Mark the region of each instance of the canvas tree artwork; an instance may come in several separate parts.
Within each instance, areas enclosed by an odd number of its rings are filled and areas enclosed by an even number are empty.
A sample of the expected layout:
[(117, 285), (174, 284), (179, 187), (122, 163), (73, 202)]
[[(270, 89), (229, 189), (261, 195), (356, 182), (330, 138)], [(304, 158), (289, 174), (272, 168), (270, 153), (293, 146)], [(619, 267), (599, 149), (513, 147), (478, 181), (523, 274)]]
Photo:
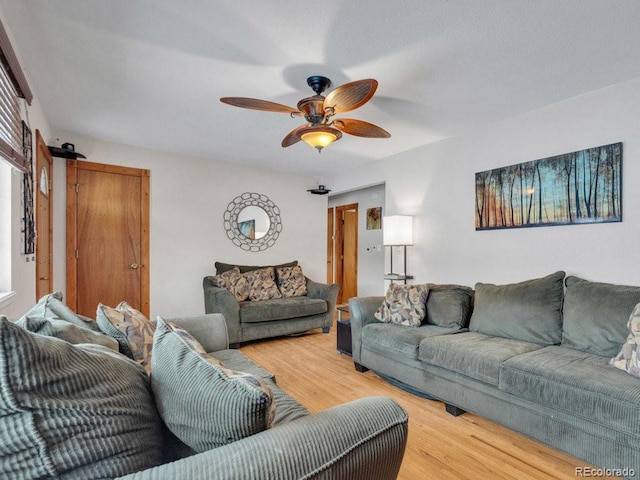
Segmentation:
[(622, 143), (615, 143), (477, 173), (475, 177), (475, 230), (613, 222), (622, 222)]

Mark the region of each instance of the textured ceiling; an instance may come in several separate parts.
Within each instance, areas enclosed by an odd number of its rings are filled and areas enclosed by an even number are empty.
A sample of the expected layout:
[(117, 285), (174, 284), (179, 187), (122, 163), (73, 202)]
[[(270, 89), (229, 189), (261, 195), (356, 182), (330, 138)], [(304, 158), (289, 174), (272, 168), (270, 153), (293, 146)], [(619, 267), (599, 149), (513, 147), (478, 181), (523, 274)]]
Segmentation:
[[(290, 0), (0, 0), (0, 10), (13, 36), (27, 76), (54, 130), (173, 152), (317, 176), (348, 169), (599, 88), (640, 76), (640, 3), (636, 0), (330, 0), (314, 4)], [(391, 139), (363, 139), (347, 135), (320, 154), (301, 142), (284, 150), (280, 145), (283, 136), (303, 122), (286, 114), (238, 109), (218, 102), (222, 96), (248, 96), (295, 106), (298, 100), (313, 94), (305, 82), (308, 75), (328, 75), (334, 86), (367, 77), (379, 80), (378, 92), (368, 104), (345, 115), (374, 123), (391, 132)]]

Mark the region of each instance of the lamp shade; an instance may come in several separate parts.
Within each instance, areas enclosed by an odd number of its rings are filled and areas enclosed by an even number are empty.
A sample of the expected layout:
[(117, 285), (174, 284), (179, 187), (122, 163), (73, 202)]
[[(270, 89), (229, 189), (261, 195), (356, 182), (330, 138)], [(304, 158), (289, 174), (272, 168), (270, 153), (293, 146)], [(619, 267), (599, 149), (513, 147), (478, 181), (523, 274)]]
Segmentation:
[(383, 241), (384, 245), (413, 245), (413, 233), (412, 229), (413, 217), (406, 215), (395, 215), (391, 216), (383, 216)]

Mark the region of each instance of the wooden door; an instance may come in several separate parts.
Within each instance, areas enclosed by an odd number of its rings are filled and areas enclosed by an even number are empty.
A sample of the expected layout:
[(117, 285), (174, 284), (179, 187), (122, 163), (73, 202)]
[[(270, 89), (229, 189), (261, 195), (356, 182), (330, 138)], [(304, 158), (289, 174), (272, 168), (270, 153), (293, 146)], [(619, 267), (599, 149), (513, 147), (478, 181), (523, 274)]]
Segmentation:
[(52, 228), (53, 224), (52, 217), (53, 209), (52, 186), (53, 177), (52, 172), (53, 159), (43, 138), (38, 130), (36, 130), (36, 149), (35, 190), (34, 194), (36, 207), (35, 213), (36, 233), (35, 245), (36, 265), (35, 269), (36, 279), (36, 300), (53, 291), (53, 281)]
[(67, 164), (67, 303), (75, 312), (94, 318), (98, 303), (114, 306), (123, 300), (149, 317), (149, 171), (140, 169), (69, 160)]
[(334, 209), (332, 208), (328, 208), (327, 225), (327, 263), (326, 282), (330, 284), (334, 283)]
[(349, 298), (357, 296), (357, 269), (358, 259), (357, 255), (358, 237), (358, 204), (351, 204), (336, 207), (336, 234), (335, 251), (336, 273), (336, 283), (339, 283), (341, 287), (338, 297), (338, 303), (343, 303), (347, 302)]

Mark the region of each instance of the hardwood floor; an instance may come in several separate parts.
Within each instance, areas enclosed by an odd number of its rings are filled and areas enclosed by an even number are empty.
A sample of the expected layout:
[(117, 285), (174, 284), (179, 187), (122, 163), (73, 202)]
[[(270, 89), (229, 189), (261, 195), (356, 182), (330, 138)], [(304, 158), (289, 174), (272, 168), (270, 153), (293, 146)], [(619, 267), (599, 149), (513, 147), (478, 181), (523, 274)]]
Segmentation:
[(389, 384), (371, 372), (362, 374), (355, 371), (351, 357), (337, 353), (335, 327), (327, 334), (322, 334), (319, 330), (302, 336), (278, 338), (245, 344), (240, 348), (244, 353), (266, 369), (276, 374), (277, 382), (283, 389), (314, 413), (345, 402), (371, 395), (391, 396), (405, 408), (409, 415), (409, 437), (403, 464), (398, 478), (403, 480), (446, 479), (576, 479), (576, 468), (590, 466), (568, 455), (470, 413), (455, 418), (445, 412), (443, 403), (417, 397)]

